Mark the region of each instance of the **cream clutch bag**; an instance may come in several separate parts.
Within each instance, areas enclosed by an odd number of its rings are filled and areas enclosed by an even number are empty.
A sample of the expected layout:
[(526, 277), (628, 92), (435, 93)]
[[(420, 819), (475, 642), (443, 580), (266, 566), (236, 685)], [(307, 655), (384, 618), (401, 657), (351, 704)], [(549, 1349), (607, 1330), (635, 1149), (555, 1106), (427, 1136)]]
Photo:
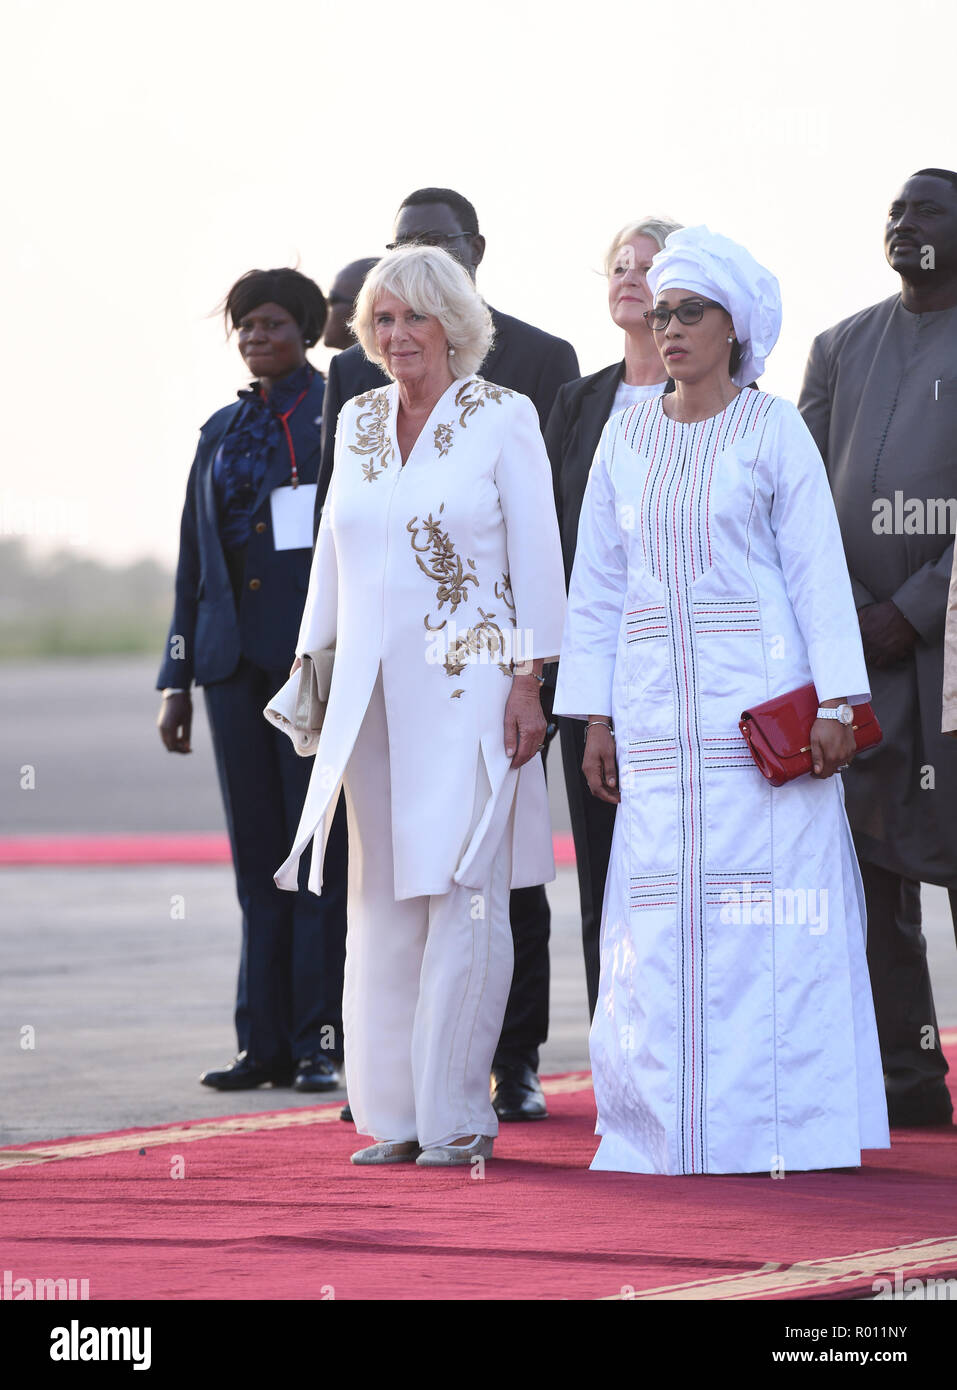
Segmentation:
[(330, 691), (335, 653), (333, 649), (317, 653), (315, 660), (308, 656), (303, 656), (299, 673), (300, 677), (295, 706), (294, 725), (297, 731), (317, 735), (321, 732)]
[(299, 756), (312, 756), (317, 749), (330, 691), (335, 652), (331, 649), (316, 653), (315, 659), (304, 655), (299, 669), (272, 698), (263, 712), (266, 720), (289, 736)]

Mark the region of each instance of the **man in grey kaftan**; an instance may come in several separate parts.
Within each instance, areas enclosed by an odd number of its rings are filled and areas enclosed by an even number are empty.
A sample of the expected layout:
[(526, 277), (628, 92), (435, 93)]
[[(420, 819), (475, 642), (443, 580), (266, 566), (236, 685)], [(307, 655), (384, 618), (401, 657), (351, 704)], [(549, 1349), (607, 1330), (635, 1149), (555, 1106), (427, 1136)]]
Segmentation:
[(911, 177), (891, 205), (884, 238), (888, 262), (901, 275), (902, 292), (845, 320), (818, 337), (811, 348), (799, 409), (825, 460), (837, 508), (869, 672), (873, 705), (884, 732), (883, 745), (856, 759), (845, 776), (846, 804), (864, 879), (869, 926), (868, 954), (892, 1125), (947, 1122), (951, 1112), (920, 923), (920, 881), (948, 887), (953, 911), (957, 908), (957, 743), (940, 734), (944, 635), (957, 504), (957, 175), (934, 169)]

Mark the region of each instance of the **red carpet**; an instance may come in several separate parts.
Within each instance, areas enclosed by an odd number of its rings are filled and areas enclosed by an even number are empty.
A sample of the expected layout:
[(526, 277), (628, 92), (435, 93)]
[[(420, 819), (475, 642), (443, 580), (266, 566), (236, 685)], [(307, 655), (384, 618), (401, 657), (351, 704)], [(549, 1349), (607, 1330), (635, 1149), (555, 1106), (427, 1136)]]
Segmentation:
[[(868, 1152), (863, 1169), (792, 1175), (665, 1178), (589, 1172), (595, 1111), (587, 1077), (579, 1074), (548, 1082), (551, 1119), (543, 1124), (505, 1126), (483, 1178), (464, 1170), (420, 1170), (411, 1165), (358, 1170), (347, 1162), (357, 1143), (352, 1127), (338, 1121), (338, 1105), (205, 1121), (0, 1151), (2, 1278), (86, 1278), (91, 1299), (495, 1299), (732, 1299), (841, 1298), (873, 1296), (876, 1280), (939, 1277), (957, 1274), (957, 1129), (895, 1131), (892, 1150)], [(946, 1035), (952, 1067), (957, 1061), (957, 1029)]]
[(150, 833), (129, 834), (64, 834), (0, 837), (0, 866), (82, 866), (163, 863), (188, 863), (201, 864), (230, 862), (229, 838), (223, 833)]
[[(230, 850), (227, 835), (219, 833), (152, 833), (82, 835), (72, 834), (21, 836), (0, 836), (0, 866), (77, 866), (175, 863), (202, 864), (230, 862)], [(573, 838), (569, 832), (553, 835), (553, 846), (557, 865), (566, 866), (575, 864)]]

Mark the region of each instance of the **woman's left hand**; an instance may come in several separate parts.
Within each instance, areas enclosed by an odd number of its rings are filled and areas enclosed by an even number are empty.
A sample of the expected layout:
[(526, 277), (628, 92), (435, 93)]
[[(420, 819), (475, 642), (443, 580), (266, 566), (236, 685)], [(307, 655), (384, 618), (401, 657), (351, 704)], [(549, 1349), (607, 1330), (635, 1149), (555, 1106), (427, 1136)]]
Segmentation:
[(812, 757), (812, 776), (822, 779), (830, 777), (835, 771), (851, 762), (857, 751), (854, 734), (851, 728), (837, 721), (816, 719), (811, 727), (810, 742)]
[(512, 759), (511, 766), (516, 769), (524, 765), (540, 750), (544, 743), (547, 725), (541, 706), (540, 683), (532, 676), (515, 675), (513, 679), (511, 690), (505, 710), (504, 731), (505, 753)]

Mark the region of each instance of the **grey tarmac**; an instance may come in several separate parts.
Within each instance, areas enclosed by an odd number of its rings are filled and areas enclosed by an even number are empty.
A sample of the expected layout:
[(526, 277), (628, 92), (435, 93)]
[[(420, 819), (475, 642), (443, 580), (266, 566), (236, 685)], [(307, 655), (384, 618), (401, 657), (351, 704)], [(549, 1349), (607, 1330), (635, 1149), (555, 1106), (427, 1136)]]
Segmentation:
[[(23, 1144), (135, 1127), (323, 1104), (343, 1094), (301, 1095), (288, 1088), (218, 1094), (197, 1084), (200, 1071), (227, 1063), (235, 1049), (232, 1014), (238, 956), (239, 914), (230, 867), (169, 864), (112, 868), (0, 868), (0, 1145)], [(196, 705), (192, 756), (166, 754), (154, 726), (159, 697), (152, 687), (155, 664), (138, 658), (11, 664), (0, 668), (0, 762), (5, 769), (0, 834), (225, 830), (201, 696)], [(540, 1061), (543, 1074), (588, 1069), (587, 1017), (576, 875), (565, 867), (548, 890), (552, 911), (551, 1032)], [(925, 927), (940, 1027), (957, 1026), (957, 957), (945, 891), (924, 888)], [(556, 746), (549, 756), (553, 826), (567, 832), (568, 818)], [(20, 768), (36, 768), (36, 790), (20, 790)]]

